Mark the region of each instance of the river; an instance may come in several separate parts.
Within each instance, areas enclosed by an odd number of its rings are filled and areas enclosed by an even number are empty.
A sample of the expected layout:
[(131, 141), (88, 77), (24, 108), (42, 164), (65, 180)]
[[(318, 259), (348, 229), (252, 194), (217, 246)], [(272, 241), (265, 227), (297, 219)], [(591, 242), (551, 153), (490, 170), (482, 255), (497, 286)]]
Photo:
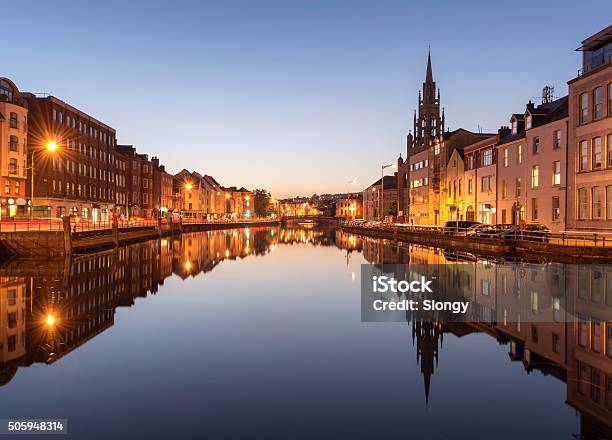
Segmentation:
[[(0, 418), (56, 418), (68, 420), (68, 438), (88, 439), (129, 438), (398, 438), (569, 439), (578, 434), (591, 439), (612, 433), (612, 331), (609, 323), (581, 314), (588, 324), (542, 323), (504, 328), (498, 321), (452, 324), (421, 322), (360, 322), (360, 276), (362, 264), (402, 263), (441, 264), (460, 257), (433, 248), (395, 245), (334, 230), (262, 228), (184, 234), (63, 260), (38, 261), (8, 260), (0, 269)], [(612, 309), (612, 281), (594, 310)], [(585, 348), (582, 333), (588, 331), (591, 349)], [(604, 349), (596, 351), (595, 337)]]

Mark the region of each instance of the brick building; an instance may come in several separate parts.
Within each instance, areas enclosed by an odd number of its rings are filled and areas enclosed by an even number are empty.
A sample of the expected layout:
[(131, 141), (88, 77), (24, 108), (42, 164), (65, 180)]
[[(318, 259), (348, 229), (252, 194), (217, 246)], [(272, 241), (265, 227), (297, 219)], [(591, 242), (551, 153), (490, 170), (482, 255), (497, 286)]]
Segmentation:
[[(115, 186), (115, 155), (116, 135), (114, 129), (93, 117), (53, 96), (40, 97), (30, 93), (22, 94), (28, 100), (28, 151), (33, 159), (34, 200), (33, 213), (35, 217), (58, 217), (73, 214), (92, 221), (107, 221), (114, 210), (116, 201)], [(28, 184), (26, 194), (31, 195), (32, 189)], [(32, 179), (32, 170), (29, 166), (28, 179)], [(51, 144), (54, 148), (46, 148)]]
[(153, 212), (154, 216), (161, 216), (165, 217), (174, 210), (174, 203), (173, 180), (174, 176), (165, 171), (165, 165), (160, 165), (158, 157), (152, 157), (151, 162), (153, 170), (153, 188), (152, 192), (153, 204)]
[(26, 195), (27, 161), (28, 155), (27, 142), (28, 102), (21, 95), (16, 85), (10, 80), (6, 78), (0, 78), (0, 192), (0, 219), (11, 217), (24, 216), (29, 213), (27, 205)]
[(568, 209), (567, 223), (568, 229), (603, 230), (612, 231), (612, 25), (596, 34), (584, 40), (578, 49), (583, 55), (582, 67), (579, 71), (577, 77), (568, 82), (568, 105), (569, 109), (568, 136), (568, 163), (569, 177), (567, 185)]

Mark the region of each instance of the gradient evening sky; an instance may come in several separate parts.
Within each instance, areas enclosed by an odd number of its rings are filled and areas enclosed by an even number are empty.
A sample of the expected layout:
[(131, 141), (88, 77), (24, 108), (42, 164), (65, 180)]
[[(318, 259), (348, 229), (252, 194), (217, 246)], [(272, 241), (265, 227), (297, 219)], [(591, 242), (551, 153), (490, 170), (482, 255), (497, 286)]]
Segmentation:
[(405, 136), (412, 125), (412, 116), (425, 73), (427, 49), (431, 44), (434, 77), (440, 89), (449, 127), (495, 131), (514, 112), (521, 112), (529, 99), (540, 95), (544, 84), (554, 85), (558, 97), (567, 93), (566, 81), (576, 75), (581, 55), (574, 51), (580, 41), (610, 24), (612, 2), (513, 1), (435, 2), (381, 1), (117, 1), (82, 2), (54, 1), (9, 2), (3, 5), (2, 75), (13, 79), (21, 90), (50, 93), (116, 128), (119, 143), (134, 144), (140, 152), (158, 156), (172, 174), (186, 168), (215, 176), (222, 184), (268, 189), (278, 196), (347, 191), (349, 179), (357, 179), (351, 190), (360, 190), (379, 176), (381, 163), (395, 162), (400, 153), (405, 157)]

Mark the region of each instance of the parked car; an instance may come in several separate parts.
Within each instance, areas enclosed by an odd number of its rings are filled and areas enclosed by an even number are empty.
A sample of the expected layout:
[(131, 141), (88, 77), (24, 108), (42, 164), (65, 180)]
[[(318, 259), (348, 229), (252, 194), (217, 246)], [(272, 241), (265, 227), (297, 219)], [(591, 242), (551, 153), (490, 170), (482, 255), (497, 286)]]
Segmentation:
[(522, 229), (519, 225), (513, 225), (501, 234), (500, 237), (506, 239), (519, 239), (523, 240), (547, 242), (549, 241), (551, 234), (550, 229), (544, 225), (535, 223), (525, 225)]
[(497, 224), (495, 225), (483, 225), (479, 228), (475, 228), (474, 233), (469, 235), (480, 238), (499, 238), (504, 232), (513, 227), (513, 224)]
[(443, 233), (449, 235), (465, 235), (465, 231), (471, 227), (482, 224), (480, 222), (470, 221), (465, 221), (462, 220), (458, 221), (447, 221), (443, 226)]

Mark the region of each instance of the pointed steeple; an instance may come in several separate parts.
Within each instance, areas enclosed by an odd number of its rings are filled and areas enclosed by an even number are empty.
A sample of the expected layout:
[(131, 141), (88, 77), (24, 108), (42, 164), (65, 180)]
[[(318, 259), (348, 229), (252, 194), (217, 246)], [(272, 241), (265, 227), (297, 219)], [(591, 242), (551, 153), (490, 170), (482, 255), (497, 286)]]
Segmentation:
[(433, 78), (431, 62), (431, 56), (430, 51), (429, 49), (428, 56), (427, 68), (426, 77), (426, 82), (430, 83), (433, 82)]

